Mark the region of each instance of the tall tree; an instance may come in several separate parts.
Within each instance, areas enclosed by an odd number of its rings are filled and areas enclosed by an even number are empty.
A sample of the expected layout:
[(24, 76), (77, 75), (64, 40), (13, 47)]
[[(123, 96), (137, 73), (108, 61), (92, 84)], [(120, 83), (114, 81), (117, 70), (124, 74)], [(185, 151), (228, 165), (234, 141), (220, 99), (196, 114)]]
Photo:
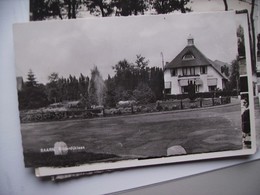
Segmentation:
[(136, 15), (140, 14), (143, 15), (145, 11), (147, 11), (149, 4), (148, 0), (133, 0), (135, 1), (127, 0), (113, 0), (112, 3), (112, 5), (116, 8), (116, 12), (115, 15), (118, 16), (123, 16)]
[(113, 8), (112, 4), (110, 0), (85, 0), (85, 3), (87, 7), (91, 14), (95, 15), (96, 16), (100, 16), (105, 17), (110, 16), (113, 12)]
[(68, 19), (76, 18), (80, 7), (83, 6), (83, 0), (34, 0), (30, 0), (30, 6), (31, 20), (43, 20), (53, 18), (57, 18), (57, 17), (61, 19), (67, 18)]
[(142, 83), (148, 86), (152, 91), (155, 96), (156, 99), (162, 99), (163, 95), (164, 81), (163, 70), (157, 67), (151, 67), (153, 68), (148, 67), (150, 61), (146, 59), (146, 58), (139, 54), (136, 57), (135, 63), (131, 63), (126, 60), (125, 59), (118, 62), (113, 68), (115, 71), (114, 81), (117, 87), (116, 92), (116, 100), (128, 100), (133, 99), (133, 94), (134, 90), (136, 90), (139, 84)]
[(88, 96), (88, 89), (89, 81), (89, 77), (86, 77), (82, 74), (80, 74), (79, 81), (78, 80), (79, 86), (79, 91), (80, 95), (84, 96), (86, 99)]
[(47, 12), (48, 14), (47, 6), (45, 2), (45, 0), (30, 0), (30, 20), (36, 21), (37, 20), (44, 20), (47, 15), (48, 15)]
[(27, 79), (26, 84), (27, 87), (35, 87), (37, 84), (35, 76), (32, 70), (30, 69), (27, 75)]
[(164, 14), (172, 12), (178, 9), (177, 7), (178, 5), (178, 1), (176, 0), (154, 0), (153, 5), (154, 8), (158, 14)]
[(164, 14), (176, 11), (180, 11), (179, 10), (183, 13), (190, 12), (191, 10), (191, 8), (186, 7), (190, 0), (154, 0), (153, 3), (153, 7), (159, 15), (160, 14)]
[(157, 101), (163, 99), (164, 83), (164, 74), (162, 69), (158, 67), (153, 67), (150, 69), (149, 84), (150, 88), (151, 88), (155, 95)]
[(138, 69), (143, 70), (148, 66), (149, 62), (149, 60), (146, 60), (145, 57), (141, 56), (143, 55), (138, 54), (136, 57), (136, 59), (135, 63)]
[(49, 82), (46, 85), (46, 89), (48, 97), (48, 100), (51, 102), (56, 102), (54, 103), (61, 101), (62, 97), (60, 87), (59, 89), (58, 82), (59, 78), (58, 73), (54, 72), (52, 73), (48, 76), (48, 78)]
[(237, 30), (238, 46), (238, 53), (240, 57), (245, 57), (245, 48), (244, 35), (244, 31), (242, 26), (240, 24)]
[(116, 86), (114, 78), (111, 78), (110, 75), (109, 75), (107, 80), (105, 81), (106, 89), (105, 101), (105, 105), (109, 107), (115, 107), (117, 102), (116, 95)]
[(229, 79), (230, 80), (228, 86), (227, 85), (228, 90), (235, 90), (239, 91), (239, 80), (240, 76), (239, 71), (239, 65), (238, 60), (239, 60), (237, 56), (237, 59), (233, 60), (231, 64), (231, 71)]
[(19, 108), (22, 109), (34, 109), (42, 107), (47, 105), (48, 103), (47, 97), (45, 91), (45, 86), (42, 84), (38, 84), (36, 80), (35, 76), (32, 70), (29, 70), (27, 77), (27, 80), (22, 90), (18, 93), (19, 103)]
[(115, 81), (117, 86), (121, 86), (122, 87), (126, 90), (133, 90), (135, 86), (134, 85), (134, 80), (133, 76), (134, 68), (134, 64), (130, 63), (125, 59), (120, 61), (112, 68), (115, 70)]

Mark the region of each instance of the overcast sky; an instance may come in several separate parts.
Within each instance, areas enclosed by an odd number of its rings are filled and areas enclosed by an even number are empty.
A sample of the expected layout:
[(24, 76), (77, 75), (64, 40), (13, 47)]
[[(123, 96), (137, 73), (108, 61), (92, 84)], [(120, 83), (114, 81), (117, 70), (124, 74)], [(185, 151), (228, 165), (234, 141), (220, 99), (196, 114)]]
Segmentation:
[(17, 76), (22, 76), (26, 81), (26, 76), (30, 68), (35, 74), (38, 82), (46, 83), (48, 76), (53, 72), (58, 72), (60, 76), (66, 77), (70, 74), (77, 77), (82, 73), (89, 76), (92, 68), (96, 65), (106, 80), (108, 74), (113, 75), (115, 71), (111, 68), (119, 61), (125, 59), (130, 62), (134, 62), (137, 54), (140, 54), (149, 60), (149, 66), (162, 66), (161, 52), (163, 53), (164, 61), (171, 61), (187, 44), (187, 39), (190, 33), (194, 38), (196, 47), (209, 58), (212, 60), (218, 60), (229, 63), (236, 58), (237, 52), (236, 24), (234, 19), (235, 15), (233, 12), (218, 12), (214, 13), (171, 14), (167, 15), (128, 17), (98, 18), (93, 18), (62, 21), (55, 21), (33, 22), (14, 25), (15, 55), (17, 71)]

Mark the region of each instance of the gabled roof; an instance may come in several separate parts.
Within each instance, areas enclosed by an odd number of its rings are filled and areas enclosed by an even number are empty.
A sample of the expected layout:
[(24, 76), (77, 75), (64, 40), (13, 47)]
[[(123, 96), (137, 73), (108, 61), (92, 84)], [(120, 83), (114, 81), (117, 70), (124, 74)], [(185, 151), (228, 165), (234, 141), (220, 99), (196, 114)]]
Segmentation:
[[(165, 69), (173, 68), (186, 67), (192, 67), (197, 66), (210, 65), (210, 63), (204, 55), (193, 45), (188, 45), (169, 63), (165, 66)], [(191, 53), (195, 57), (194, 59), (184, 60), (183, 61), (183, 57), (185, 54), (189, 54)]]
[[(165, 69), (178, 68), (187, 67), (206, 66), (206, 65), (211, 66), (220, 74), (223, 78), (228, 80), (228, 78), (225, 74), (221, 73), (221, 69), (220, 61), (217, 61), (217, 59), (214, 63), (213, 61), (209, 59), (193, 45), (187, 45), (170, 63), (166, 64)], [(190, 59), (186, 60), (182, 58), (187, 54), (192, 54), (194, 57), (194, 59)]]
[(221, 66), (223, 66), (222, 63), (225, 65), (228, 65), (225, 63), (217, 60), (213, 61), (209, 59), (208, 58), (209, 62), (211, 62), (211, 66), (225, 79), (229, 80), (229, 79), (225, 74), (221, 72)]

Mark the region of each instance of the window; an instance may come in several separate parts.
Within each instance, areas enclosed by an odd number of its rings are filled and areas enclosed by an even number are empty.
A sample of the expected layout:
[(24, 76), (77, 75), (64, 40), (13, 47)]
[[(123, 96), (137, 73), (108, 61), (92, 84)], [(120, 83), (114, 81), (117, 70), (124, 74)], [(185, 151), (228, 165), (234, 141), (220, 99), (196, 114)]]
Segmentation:
[(171, 70), (170, 69), (171, 73), (172, 78), (173, 76), (177, 76), (177, 69), (172, 69)]
[(183, 77), (184, 76), (188, 75), (187, 74), (187, 68), (182, 68)]
[(164, 90), (165, 94), (171, 94), (171, 89), (166, 89)]
[(190, 67), (190, 75), (195, 75), (195, 67)]
[(200, 69), (200, 73), (203, 74), (207, 74), (207, 66), (201, 66)]
[(195, 75), (195, 67), (190, 67), (188, 68), (182, 68), (182, 72), (183, 76), (191, 76)]
[(165, 89), (171, 89), (171, 82), (165, 82), (164, 87), (165, 85)]
[(209, 92), (213, 92), (216, 91), (217, 86), (215, 85), (213, 86), (209, 86), (208, 89), (209, 87)]
[(188, 93), (188, 86), (185, 86), (181, 87), (182, 94), (183, 93)]
[(190, 60), (195, 59), (195, 56), (191, 53), (193, 52), (189, 51), (184, 55), (183, 55), (182, 59), (185, 60)]
[(191, 54), (187, 54), (183, 56), (183, 60), (191, 60), (196, 58)]
[(198, 92), (199, 92), (199, 85), (195, 85), (195, 91)]

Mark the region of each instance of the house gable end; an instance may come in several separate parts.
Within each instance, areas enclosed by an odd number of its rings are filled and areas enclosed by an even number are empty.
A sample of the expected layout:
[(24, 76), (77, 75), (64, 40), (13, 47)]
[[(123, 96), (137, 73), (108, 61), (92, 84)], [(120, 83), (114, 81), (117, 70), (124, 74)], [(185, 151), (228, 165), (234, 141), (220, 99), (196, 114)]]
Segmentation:
[[(186, 46), (171, 62), (166, 65), (165, 69), (177, 68), (186, 67), (201, 66), (210, 65), (210, 63), (207, 59), (194, 45), (189, 45), (191, 46)], [(190, 55), (194, 56), (194, 58), (187, 60), (182, 58), (186, 55)]]

